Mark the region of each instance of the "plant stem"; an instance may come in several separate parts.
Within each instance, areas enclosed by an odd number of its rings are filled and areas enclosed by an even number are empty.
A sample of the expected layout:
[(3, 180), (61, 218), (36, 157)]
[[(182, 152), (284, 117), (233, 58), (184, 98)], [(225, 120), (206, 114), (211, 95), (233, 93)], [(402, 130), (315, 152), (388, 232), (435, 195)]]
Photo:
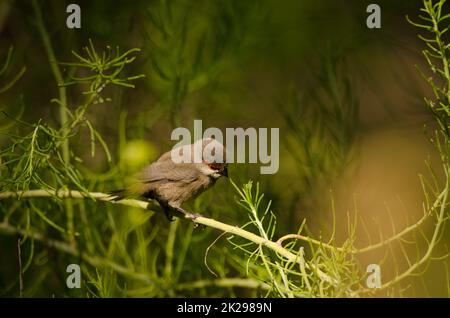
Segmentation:
[(164, 272), (165, 276), (169, 279), (172, 279), (173, 263), (174, 253), (174, 249), (176, 234), (177, 229), (179, 222), (178, 220), (173, 221), (175, 222), (171, 222), (169, 231), (169, 235), (167, 241), (165, 250), (166, 252), (166, 262)]
[[(432, 253), (438, 242), (439, 236), (441, 233), (442, 227), (445, 222), (446, 216), (445, 216), (449, 190), (448, 170), (446, 170), (447, 177), (447, 181), (445, 186), (444, 195), (440, 202), (439, 209), (439, 214), (437, 218), (437, 222), (435, 227), (431, 241), (429, 241), (427, 250), (425, 254), (417, 262), (413, 264), (405, 271), (399, 275), (382, 285), (380, 288), (376, 289), (377, 292), (391, 287), (400, 281), (412, 275), (418, 268), (426, 263), (431, 257)], [(355, 292), (356, 294), (360, 294), (369, 293), (375, 291), (372, 289), (363, 289)]]
[[(202, 289), (210, 287), (229, 288), (241, 288), (252, 289), (270, 291), (273, 287), (266, 283), (259, 281), (255, 279), (233, 278), (221, 278), (213, 280), (199, 280), (187, 283), (177, 284), (173, 286), (175, 291), (180, 291), (198, 289)], [(141, 297), (146, 291), (149, 287), (140, 288), (131, 290), (127, 290), (127, 295), (133, 297)]]
[(55, 240), (49, 239), (41, 234), (29, 229), (19, 229), (3, 221), (0, 225), (0, 232), (12, 235), (16, 235), (29, 236), (35, 240), (43, 242), (47, 246), (68, 254), (76, 256), (81, 256), (82, 259), (94, 267), (107, 266), (119, 273), (125, 276), (152, 284), (154, 283), (147, 274), (134, 272), (123, 266), (107, 259), (95, 256), (89, 255), (85, 252), (81, 252), (67, 243)]
[(19, 297), (22, 298), (23, 296), (23, 290), (24, 286), (23, 281), (23, 273), (21, 255), (21, 239), (19, 238), (17, 242), (18, 255), (19, 273)]
[[(40, 8), (36, 0), (33, 0), (32, 2), (36, 17), (38, 29), (42, 39), (49, 61), (52, 72), (58, 85), (59, 101), (59, 109), (60, 123), (62, 130), (66, 129), (68, 123), (67, 104), (67, 94), (62, 75), (57, 63), (52, 45), (47, 31), (44, 24)], [(74, 248), (76, 243), (74, 233), (74, 217), (73, 206), (70, 199), (65, 202), (65, 207), (67, 215), (67, 225), (69, 240)], [(62, 145), (62, 153), (65, 166), (68, 168), (70, 161), (70, 155), (69, 138), (64, 138)]]
[(331, 250), (342, 252), (349, 252), (353, 254), (359, 254), (366, 253), (385, 246), (390, 244), (395, 241), (401, 238), (407, 234), (420, 227), (429, 217), (431, 212), (441, 206), (443, 198), (445, 198), (447, 194), (448, 190), (444, 189), (439, 195), (436, 199), (432, 206), (430, 207), (428, 212), (423, 215), (421, 219), (420, 219), (412, 225), (407, 227), (401, 231), (378, 243), (374, 244), (361, 248), (354, 248), (351, 250), (347, 250), (342, 247), (337, 247), (309, 237), (299, 234), (288, 234), (278, 239), (277, 243), (281, 245), (285, 240), (293, 239), (297, 239), (303, 241)]
[[(439, 22), (435, 14), (429, 14), (432, 21), (433, 27), (433, 31), (436, 35), (435, 39), (438, 46), (439, 52), (441, 56), (443, 71), (444, 69), (444, 75), (446, 82), (447, 87), (445, 92), (447, 101), (450, 105), (450, 73), (448, 59), (446, 53), (447, 49), (442, 38), (443, 31), (441, 33), (439, 26)], [(429, 11), (435, 13), (433, 7), (432, 3), (429, 3)]]
[(229, 287), (239, 287), (243, 288), (256, 289), (269, 290), (273, 287), (265, 283), (253, 279), (231, 278), (220, 278), (222, 279), (208, 280), (200, 280), (188, 283), (184, 283), (176, 286), (176, 290), (199, 289), (211, 286), (228, 288)]
[[(265, 246), (283, 257), (289, 262), (297, 263), (316, 272), (321, 280), (330, 284), (336, 285), (336, 280), (322, 271), (314, 265), (306, 263), (301, 254), (297, 255), (284, 248), (276, 242), (271, 241), (255, 234), (247, 231), (239, 227), (226, 224), (210, 218), (200, 216), (195, 219), (195, 223), (200, 224), (220, 230), (224, 232), (239, 236), (252, 242), (258, 245)], [(68, 198), (85, 199), (90, 198), (112, 203), (117, 204), (162, 212), (162, 209), (155, 209), (156, 203), (133, 199), (126, 199), (118, 201), (112, 201), (112, 197), (106, 193), (93, 192), (86, 194), (79, 191), (59, 190), (61, 191), (47, 190), (27, 190), (29, 191), (7, 192), (0, 192), (0, 199), (13, 198), (34, 198), (57, 197), (66, 199)], [(188, 216), (178, 215), (187, 220), (193, 220)]]

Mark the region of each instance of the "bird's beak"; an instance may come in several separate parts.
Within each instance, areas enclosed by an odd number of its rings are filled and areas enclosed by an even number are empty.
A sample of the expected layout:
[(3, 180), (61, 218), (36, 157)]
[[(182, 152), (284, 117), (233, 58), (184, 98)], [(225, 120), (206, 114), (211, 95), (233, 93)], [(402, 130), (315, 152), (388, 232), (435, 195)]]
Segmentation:
[(222, 176), (227, 177), (228, 177), (228, 170), (226, 166), (220, 173)]

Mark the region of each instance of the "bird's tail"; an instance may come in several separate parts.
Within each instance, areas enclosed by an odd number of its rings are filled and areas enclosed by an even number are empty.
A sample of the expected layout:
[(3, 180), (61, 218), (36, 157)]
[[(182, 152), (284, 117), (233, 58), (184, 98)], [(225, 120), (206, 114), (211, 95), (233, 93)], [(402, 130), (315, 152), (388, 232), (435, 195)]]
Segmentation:
[(113, 190), (109, 192), (108, 191), (108, 195), (111, 197), (111, 201), (119, 201), (126, 198), (127, 196), (127, 190), (125, 189), (120, 189), (116, 190)]

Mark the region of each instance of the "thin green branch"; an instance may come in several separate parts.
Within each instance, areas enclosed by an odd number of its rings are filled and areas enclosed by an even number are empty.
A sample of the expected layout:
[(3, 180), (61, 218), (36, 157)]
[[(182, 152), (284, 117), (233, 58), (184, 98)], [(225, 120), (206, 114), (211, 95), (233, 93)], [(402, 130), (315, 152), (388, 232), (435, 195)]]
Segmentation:
[[(408, 269), (391, 280), (382, 285), (377, 291), (387, 289), (393, 286), (404, 279), (414, 274), (418, 268), (425, 264), (430, 260), (432, 253), (438, 242), (438, 239), (441, 234), (441, 231), (446, 219), (445, 215), (449, 189), (449, 181), (447, 175), (447, 182), (445, 187), (444, 196), (440, 205), (440, 210), (434, 230), (433, 235), (431, 240), (428, 244), (427, 250), (420, 260), (409, 266)], [(363, 289), (355, 293), (360, 294), (373, 292), (373, 290), (369, 289)]]
[(349, 250), (345, 248), (341, 247), (337, 247), (309, 237), (299, 234), (288, 234), (278, 239), (277, 243), (281, 245), (285, 241), (291, 239), (296, 239), (308, 242), (315, 245), (331, 250), (335, 250), (341, 252), (347, 252), (355, 254), (359, 254), (364, 253), (378, 249), (390, 244), (398, 240), (420, 227), (429, 217), (431, 212), (437, 208), (441, 206), (443, 198), (447, 195), (447, 189), (442, 191), (433, 204), (429, 210), (417, 222), (407, 227), (401, 231), (378, 243), (374, 244), (361, 248), (356, 248)]
[(149, 284), (154, 282), (150, 279), (148, 274), (135, 272), (130, 270), (126, 267), (106, 259), (88, 254), (80, 251), (69, 244), (56, 240), (50, 239), (40, 233), (30, 229), (19, 229), (8, 223), (2, 222), (0, 225), (0, 232), (11, 235), (21, 235), (25, 237), (30, 237), (37, 241), (40, 241), (50, 248), (53, 248), (64, 253), (76, 256), (81, 256), (82, 259), (89, 264), (95, 267), (106, 266), (111, 268), (118, 273), (128, 277), (142, 281)]
[[(337, 281), (319, 269), (316, 265), (306, 263), (302, 256), (294, 254), (281, 246), (277, 243), (269, 240), (236, 226), (229, 225), (206, 217), (200, 216), (195, 219), (195, 223), (204, 225), (231, 234), (239, 236), (252, 242), (270, 249), (285, 258), (289, 262), (297, 263), (309, 269), (313, 269), (317, 273), (321, 280), (335, 286)], [(117, 201), (112, 201), (112, 197), (108, 194), (96, 192), (92, 192), (87, 195), (79, 191), (59, 190), (61, 191), (45, 190), (28, 190), (30, 191), (6, 192), (0, 193), (0, 200), (10, 198), (46, 198), (50, 197), (82, 199), (87, 199), (89, 198), (112, 203), (117, 204), (145, 209), (151, 209), (155, 211), (155, 203), (144, 201), (133, 199), (128, 199)], [(177, 215), (187, 220), (191, 220), (190, 216), (181, 215)], [(158, 212), (161, 209), (156, 209)]]
[[(66, 127), (68, 122), (67, 103), (67, 98), (66, 87), (63, 85), (64, 81), (61, 72), (57, 63), (52, 45), (44, 23), (41, 11), (36, 0), (33, 0), (32, 2), (36, 17), (38, 30), (40, 34), (47, 54), (51, 69), (57, 83), (59, 95), (59, 106), (60, 123), (61, 127)], [(71, 244), (75, 245), (74, 228), (74, 221), (73, 206), (70, 200), (66, 200), (65, 205), (67, 216), (67, 226), (71, 243)], [(64, 164), (68, 168), (70, 161), (70, 152), (69, 139), (65, 138), (62, 143), (62, 148)]]
[(230, 278), (220, 278), (222, 279), (208, 280), (200, 280), (188, 283), (183, 283), (176, 286), (176, 290), (202, 289), (208, 287), (220, 287), (224, 288), (235, 287), (252, 289), (271, 290), (272, 288), (271, 286), (263, 282), (258, 281), (254, 279)]

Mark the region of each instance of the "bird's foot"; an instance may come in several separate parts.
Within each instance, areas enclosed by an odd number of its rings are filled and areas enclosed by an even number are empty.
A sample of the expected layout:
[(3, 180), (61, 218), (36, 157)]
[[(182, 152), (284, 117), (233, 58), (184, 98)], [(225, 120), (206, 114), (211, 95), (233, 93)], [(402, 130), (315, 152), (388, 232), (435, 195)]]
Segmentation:
[(185, 217), (195, 222), (196, 219), (200, 217), (204, 217), (200, 214), (187, 212), (189, 213), (185, 214)]
[(186, 219), (190, 219), (193, 223), (193, 224), (196, 229), (199, 225), (196, 221), (197, 218), (202, 217), (204, 217), (200, 214), (194, 213), (187, 211), (180, 207), (175, 207), (174, 209), (178, 212), (184, 215)]
[[(183, 214), (185, 218), (191, 220), (194, 225), (195, 229), (196, 228), (201, 224), (199, 224), (195, 221), (198, 219), (196, 218), (203, 217), (203, 215), (196, 213), (192, 213), (180, 207), (172, 206), (171, 208), (180, 214)], [(204, 226), (201, 227), (204, 228)], [(170, 218), (169, 220), (171, 220)]]
[(204, 228), (205, 230), (206, 226), (202, 224), (196, 222), (196, 219), (200, 217), (204, 217), (200, 214), (192, 213), (188, 213), (186, 216), (186, 218), (190, 219), (193, 223), (194, 228), (198, 228), (203, 230)]
[(203, 215), (199, 214), (191, 214), (186, 217), (192, 220), (192, 225), (194, 225), (194, 229), (199, 228), (200, 230), (204, 230), (206, 227), (206, 225), (198, 223), (196, 220), (200, 217), (203, 217)]

